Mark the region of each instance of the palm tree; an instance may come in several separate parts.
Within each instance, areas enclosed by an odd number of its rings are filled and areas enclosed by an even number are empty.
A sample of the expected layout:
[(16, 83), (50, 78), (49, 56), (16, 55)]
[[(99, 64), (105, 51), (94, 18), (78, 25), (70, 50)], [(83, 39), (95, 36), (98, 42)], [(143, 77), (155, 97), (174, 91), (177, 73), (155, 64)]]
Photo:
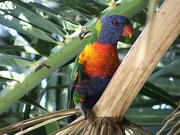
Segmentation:
[[(124, 129), (128, 132), (142, 132), (155, 134), (165, 124), (161, 121), (170, 114), (174, 108), (178, 107), (179, 91), (179, 55), (178, 36), (180, 29), (178, 16), (180, 12), (178, 5), (178, 0), (171, 1), (166, 0), (160, 9), (158, 9), (161, 5), (162, 1), (158, 3), (148, 5), (148, 14), (153, 13), (157, 9), (158, 11), (154, 17), (148, 15), (150, 23), (145, 27), (146, 23), (147, 1), (142, 0), (109, 2), (105, 0), (99, 1), (73, 1), (69, 0), (63, 1), (44, 1), (44, 3), (10, 0), (12, 1), (4, 1), (0, 3), (1, 8), (0, 10), (1, 16), (0, 23), (6, 27), (1, 26), (7, 34), (1, 38), (0, 72), (1, 96), (0, 101), (1, 105), (0, 107), (2, 127), (11, 124), (16, 124), (0, 129), (1, 133), (11, 133), (18, 132), (17, 129), (26, 127), (30, 127), (34, 134), (42, 133), (47, 134), (61, 134), (74, 133), (80, 131), (88, 135), (88, 128), (91, 134), (108, 132), (110, 134), (115, 133), (124, 134)], [(69, 82), (69, 77), (70, 71), (73, 65), (74, 58), (87, 42), (88, 38), (80, 40), (78, 36), (82, 29), (87, 27), (86, 31), (90, 31), (94, 26), (99, 17), (106, 16), (112, 14), (122, 14), (132, 19), (134, 30), (134, 35), (132, 39), (124, 39), (124, 43), (119, 43), (119, 54), (125, 56), (128, 50), (130, 49), (112, 80), (111, 81), (102, 97), (94, 107), (92, 111), (96, 117), (91, 117), (88, 122), (84, 118), (80, 117), (75, 123), (68, 126), (65, 118), (71, 115), (80, 113), (78, 109), (65, 110), (66, 101), (67, 89)], [(170, 132), (178, 134), (179, 130), (175, 130), (179, 125), (176, 119), (172, 122), (167, 121), (170, 126), (163, 128), (164, 133)], [(173, 120), (179, 113), (176, 111), (170, 120)], [(24, 129), (21, 134), (31, 131)], [(35, 115), (45, 114), (37, 118)], [(124, 114), (128, 120), (123, 120)], [(9, 28), (15, 29), (18, 33), (14, 34), (16, 32)], [(21, 119), (26, 121), (18, 123)], [(139, 125), (146, 129), (145, 132)], [(14, 121), (7, 121), (11, 118)], [(93, 128), (95, 123), (97, 128)], [(57, 112), (51, 111), (62, 110)], [(132, 43), (134, 44), (130, 50)], [(173, 123), (174, 127), (171, 129)], [(34, 117), (30, 119), (27, 118)]]

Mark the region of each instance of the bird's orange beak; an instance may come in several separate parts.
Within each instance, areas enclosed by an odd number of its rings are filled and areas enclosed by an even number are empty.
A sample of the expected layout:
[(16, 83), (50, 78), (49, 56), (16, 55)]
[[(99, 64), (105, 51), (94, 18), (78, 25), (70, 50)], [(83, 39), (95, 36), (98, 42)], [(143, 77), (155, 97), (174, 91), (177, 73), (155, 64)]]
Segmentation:
[(127, 36), (132, 37), (133, 31), (133, 29), (131, 25), (126, 25), (125, 27), (124, 25), (122, 36), (126, 37)]

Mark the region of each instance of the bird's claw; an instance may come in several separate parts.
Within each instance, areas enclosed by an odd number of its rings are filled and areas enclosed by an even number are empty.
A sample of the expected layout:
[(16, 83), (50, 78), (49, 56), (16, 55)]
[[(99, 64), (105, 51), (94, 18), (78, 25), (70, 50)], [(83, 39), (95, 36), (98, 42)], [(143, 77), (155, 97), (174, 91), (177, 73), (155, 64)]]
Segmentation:
[(78, 103), (75, 108), (80, 110), (83, 116), (86, 118), (87, 114), (86, 108), (84, 107), (83, 103)]
[(86, 119), (92, 119), (94, 116), (92, 112), (88, 109), (85, 108), (83, 104), (84, 103), (78, 103), (76, 107), (75, 108), (80, 110), (82, 114), (85, 118)]

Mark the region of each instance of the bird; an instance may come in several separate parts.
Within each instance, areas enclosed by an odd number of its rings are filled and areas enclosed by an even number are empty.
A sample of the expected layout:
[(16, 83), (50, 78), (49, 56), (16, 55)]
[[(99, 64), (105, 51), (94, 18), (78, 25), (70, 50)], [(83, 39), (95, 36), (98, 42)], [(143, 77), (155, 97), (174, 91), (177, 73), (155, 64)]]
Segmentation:
[(72, 72), (70, 84), (68, 90), (68, 108), (77, 107), (82, 111), (82, 114), (86, 116), (86, 109), (92, 109), (103, 93), (111, 79), (121, 62), (118, 56), (117, 44), (120, 39), (127, 36), (131, 37), (133, 33), (133, 29), (130, 21), (127, 17), (120, 15), (111, 15), (109, 16), (103, 17), (97, 22), (87, 43), (84, 49), (78, 55), (75, 61), (74, 68)]

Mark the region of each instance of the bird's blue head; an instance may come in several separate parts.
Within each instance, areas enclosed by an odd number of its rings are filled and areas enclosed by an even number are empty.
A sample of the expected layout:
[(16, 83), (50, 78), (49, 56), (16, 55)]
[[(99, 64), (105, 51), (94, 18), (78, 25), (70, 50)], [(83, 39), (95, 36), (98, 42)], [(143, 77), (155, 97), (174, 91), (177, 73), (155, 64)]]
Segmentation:
[(97, 23), (95, 27), (96, 34), (97, 36), (96, 40), (101, 43), (106, 44), (117, 45), (117, 43), (123, 36), (127, 36), (131, 37), (133, 33), (133, 28), (132, 28), (130, 20), (127, 17), (119, 15), (110, 15), (112, 16), (107, 16), (100, 19)]

